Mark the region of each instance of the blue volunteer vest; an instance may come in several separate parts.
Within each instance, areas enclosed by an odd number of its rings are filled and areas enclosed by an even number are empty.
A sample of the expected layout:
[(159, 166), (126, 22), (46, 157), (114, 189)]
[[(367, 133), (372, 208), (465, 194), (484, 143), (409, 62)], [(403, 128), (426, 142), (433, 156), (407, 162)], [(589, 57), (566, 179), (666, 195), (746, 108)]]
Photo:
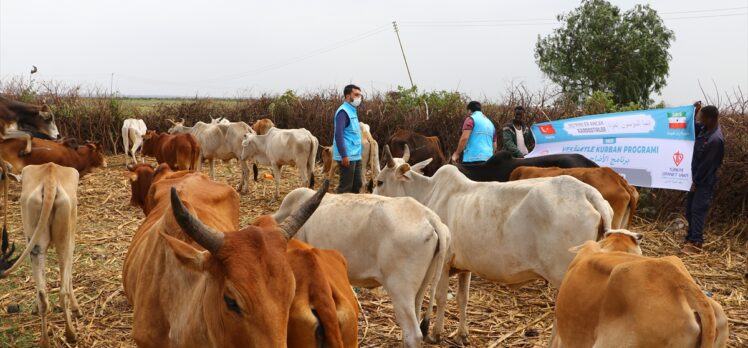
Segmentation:
[[(343, 130), (344, 145), (347, 152), (347, 155), (350, 161), (357, 161), (361, 160), (362, 148), (360, 124), (358, 120), (356, 107), (345, 101), (335, 112), (333, 119), (333, 123), (336, 116), (341, 110), (344, 110), (348, 116), (350, 125)], [(332, 146), (333, 152), (333, 159), (340, 162), (342, 159), (338, 151), (335, 138), (333, 135), (333, 142)]]
[(493, 123), (480, 111), (476, 111), (471, 116), (474, 122), (474, 127), (463, 152), (463, 162), (478, 162), (488, 160), (493, 154), (493, 140), (495, 129)]

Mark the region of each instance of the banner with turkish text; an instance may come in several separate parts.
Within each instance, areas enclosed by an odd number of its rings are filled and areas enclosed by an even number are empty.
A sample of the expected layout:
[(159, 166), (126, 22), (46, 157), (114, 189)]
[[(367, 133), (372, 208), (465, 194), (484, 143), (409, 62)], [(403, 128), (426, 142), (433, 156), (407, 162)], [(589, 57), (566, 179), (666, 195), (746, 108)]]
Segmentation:
[(681, 107), (592, 115), (537, 124), (530, 127), (537, 143), (534, 149), (527, 157), (566, 153), (577, 153), (583, 155), (601, 166), (610, 167), (623, 176), (630, 184), (641, 187), (662, 188), (689, 191), (691, 184), (691, 162), (694, 144), (694, 106)]

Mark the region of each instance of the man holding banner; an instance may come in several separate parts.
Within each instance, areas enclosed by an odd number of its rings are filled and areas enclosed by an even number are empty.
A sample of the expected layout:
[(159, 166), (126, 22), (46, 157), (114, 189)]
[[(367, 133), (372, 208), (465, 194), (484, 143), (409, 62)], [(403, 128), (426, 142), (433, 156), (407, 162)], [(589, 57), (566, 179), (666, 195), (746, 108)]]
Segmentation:
[[(691, 163), (692, 179), (692, 184), (687, 196), (686, 216), (689, 226), (685, 244), (681, 252), (688, 254), (696, 254), (701, 252), (703, 241), (703, 231), (707, 214), (717, 182), (717, 171), (721, 165), (724, 155), (724, 137), (718, 122), (719, 112), (715, 106), (710, 105), (701, 109), (698, 113), (699, 122), (695, 126), (696, 137), (694, 145), (693, 159)], [(700, 104), (696, 103), (697, 110)]]

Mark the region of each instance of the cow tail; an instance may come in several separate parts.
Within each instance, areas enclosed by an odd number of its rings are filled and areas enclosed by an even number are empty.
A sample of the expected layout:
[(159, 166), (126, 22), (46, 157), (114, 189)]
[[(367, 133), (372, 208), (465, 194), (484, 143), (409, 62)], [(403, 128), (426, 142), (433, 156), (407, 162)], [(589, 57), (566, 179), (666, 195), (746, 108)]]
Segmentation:
[(317, 152), (319, 145), (318, 139), (310, 134), (311, 146), (310, 153), (306, 164), (309, 177), (309, 188), (314, 188), (314, 168), (316, 161)]
[[(443, 271), (443, 267), (446, 267), (447, 256), (450, 251), (451, 236), (449, 230), (433, 212), (430, 213), (434, 215), (429, 216), (429, 221), (434, 228), (436, 234), (438, 239), (436, 249), (427, 273), (432, 275), (429, 303), (420, 324), (421, 333), (425, 339), (428, 335), (430, 317), (433, 312), (433, 308), (436, 304), (436, 293)], [(428, 284), (428, 280), (424, 277), (424, 283), (421, 285), (424, 289)]]
[[(677, 269), (667, 274), (672, 274), (679, 278), (677, 283), (682, 284), (680, 288), (684, 291), (684, 295), (689, 306), (699, 315), (701, 327), (701, 341), (699, 347), (704, 348), (709, 348), (714, 347), (714, 343), (716, 339), (716, 317), (713, 308), (702, 291), (693, 281), (684, 275), (682, 270)], [(674, 266), (668, 262), (667, 265)]]
[(54, 180), (47, 180), (43, 188), (43, 198), (41, 212), (37, 225), (31, 238), (23, 252), (16, 260), (14, 264), (8, 269), (0, 272), (0, 278), (5, 278), (17, 268), (29, 254), (39, 241), (43, 233), (47, 232), (50, 218), (57, 192), (57, 182)]
[(611, 230), (612, 221), (613, 215), (613, 210), (609, 203), (607, 202), (597, 190), (591, 187), (587, 187), (589, 188), (586, 193), (586, 197), (593, 206), (596, 211), (601, 215), (601, 222), (599, 228), (597, 239), (600, 240), (607, 231)]

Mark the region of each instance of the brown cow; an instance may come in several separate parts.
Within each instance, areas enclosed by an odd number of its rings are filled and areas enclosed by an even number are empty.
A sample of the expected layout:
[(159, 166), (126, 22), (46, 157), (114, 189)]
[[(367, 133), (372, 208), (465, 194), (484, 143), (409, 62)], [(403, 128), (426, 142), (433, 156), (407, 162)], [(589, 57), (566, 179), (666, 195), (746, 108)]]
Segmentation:
[(123, 284), (126, 297), (134, 308), (132, 339), (141, 347), (286, 347), (288, 318), (295, 289), (293, 273), (286, 258), (287, 240), (293, 236), (317, 207), (329, 185), (325, 183), (317, 194), (295, 212), (291, 221), (279, 225), (249, 226), (239, 231), (239, 195), (228, 185), (211, 181), (201, 173), (181, 171), (176, 173), (166, 169), (156, 174), (145, 203), (153, 206), (133, 238), (125, 259), (123, 270)]
[(264, 118), (256, 121), (252, 124), (251, 128), (259, 135), (263, 135), (267, 133), (269, 129), (275, 126), (271, 119)]
[[(357, 346), (357, 333), (358, 303), (348, 278), (346, 261), (338, 251), (318, 249), (298, 240), (294, 239), (289, 241), (286, 255), (293, 271), (296, 283), (296, 290), (290, 312), (288, 332), (288, 347), (321, 347), (340, 348)], [(265, 220), (274, 221), (268, 216)]]
[[(130, 204), (133, 206), (137, 206), (141, 208), (146, 216), (147, 216), (151, 208), (146, 208), (146, 200), (154, 175), (154, 168), (149, 164), (131, 164), (126, 167), (129, 171), (128, 176), (131, 186), (131, 197)], [(164, 163), (158, 166), (160, 168), (169, 168), (168, 164)]]
[(721, 306), (702, 292), (679, 258), (671, 256), (657, 258), (641, 256), (639, 245), (641, 235), (624, 230), (610, 230), (600, 242), (590, 241), (569, 250), (577, 253), (559, 289), (556, 302), (554, 331), (550, 347), (725, 347), (728, 334), (727, 319)]
[(437, 169), (447, 163), (446, 157), (442, 151), (441, 143), (438, 137), (434, 136), (427, 137), (411, 131), (401, 129), (396, 131), (390, 138), (387, 143), (389, 145), (392, 155), (397, 158), (402, 158), (405, 150), (405, 145), (408, 145), (410, 152), (410, 157), (407, 162), (412, 165), (428, 159), (432, 157), (432, 162), (423, 169), (423, 174), (430, 177), (435, 173)]
[[(55, 139), (60, 135), (55, 122), (54, 115), (46, 104), (40, 106), (11, 100), (4, 97), (0, 96), (0, 139), (10, 139), (15, 138), (23, 140), (25, 145), (18, 154), (20, 156), (28, 155), (32, 150), (32, 136), (45, 139)], [(14, 131), (9, 128), (16, 128)]]
[(79, 145), (74, 141), (69, 141), (63, 144), (53, 141), (36, 138), (32, 138), (32, 145), (33, 152), (25, 156), (19, 156), (19, 151), (23, 150), (25, 146), (25, 140), (19, 139), (11, 139), (0, 141), (0, 156), (12, 165), (12, 171), (17, 174), (27, 165), (36, 165), (48, 163), (54, 163), (63, 166), (75, 168), (79, 173), (81, 177), (91, 172), (94, 167), (106, 167), (106, 161), (103, 154), (101, 146), (95, 142), (88, 142), (83, 145)]
[(174, 135), (166, 133), (159, 134), (153, 130), (148, 130), (143, 138), (142, 154), (148, 156), (155, 157), (158, 163), (166, 163), (175, 170), (195, 170), (200, 161), (200, 145), (194, 135), (190, 134), (178, 134)]
[(556, 167), (545, 168), (522, 166), (512, 170), (509, 181), (525, 179), (545, 177), (553, 177), (563, 175), (569, 175), (596, 188), (601, 193), (603, 197), (613, 208), (614, 214), (611, 227), (615, 229), (627, 228), (631, 223), (637, 208), (639, 196), (637, 189), (631, 185), (620, 175), (610, 168), (606, 167), (594, 168), (572, 168), (564, 169)]

